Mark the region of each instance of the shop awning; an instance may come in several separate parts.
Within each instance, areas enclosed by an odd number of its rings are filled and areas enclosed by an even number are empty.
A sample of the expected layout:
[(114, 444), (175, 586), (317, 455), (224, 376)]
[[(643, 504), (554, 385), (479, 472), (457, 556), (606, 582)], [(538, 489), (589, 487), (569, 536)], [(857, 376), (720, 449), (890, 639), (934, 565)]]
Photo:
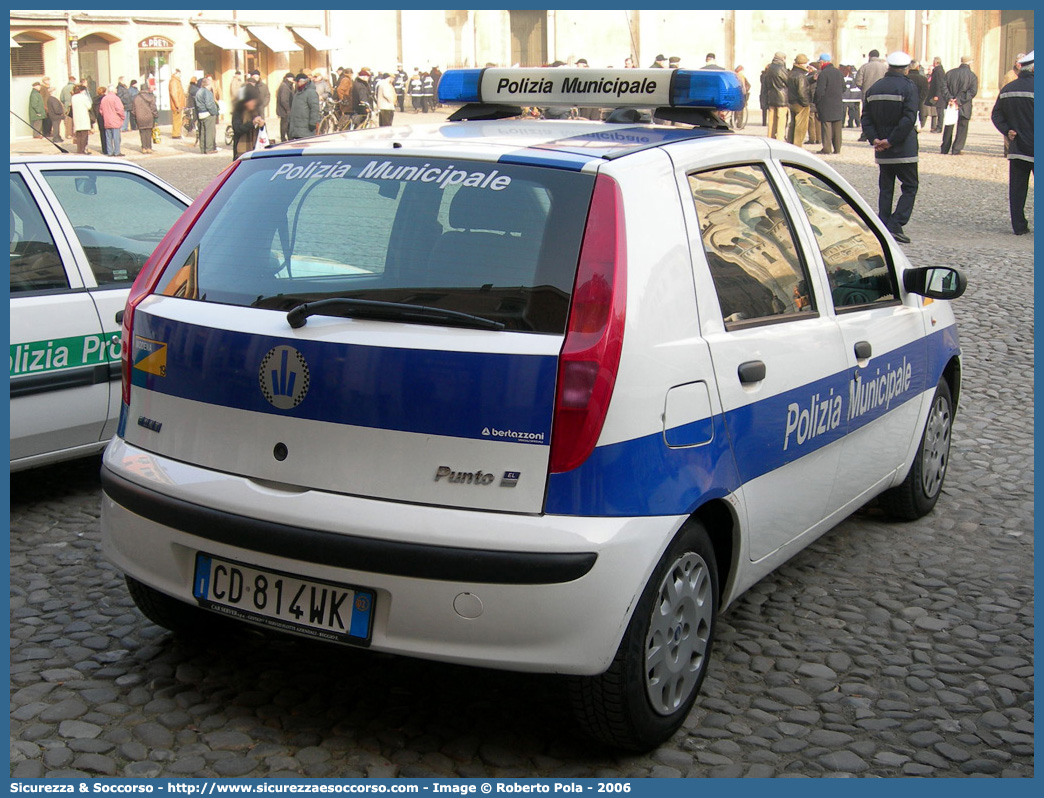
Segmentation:
[(13, 48), (17, 48), (21, 46), (18, 42), (16, 42), (11, 36), (10, 41), (10, 47)]
[(195, 26), (199, 35), (211, 43), (222, 49), (236, 51), (240, 50), (251, 51), (255, 49), (244, 40), (238, 37), (229, 26), (219, 25), (200, 24)]
[(338, 49), (337, 44), (328, 36), (318, 28), (293, 26), (291, 30), (316, 50), (329, 50)]
[(294, 40), (290, 32), (284, 28), (276, 26), (249, 26), (247, 30), (273, 52), (288, 52), (301, 51), (302, 49)]

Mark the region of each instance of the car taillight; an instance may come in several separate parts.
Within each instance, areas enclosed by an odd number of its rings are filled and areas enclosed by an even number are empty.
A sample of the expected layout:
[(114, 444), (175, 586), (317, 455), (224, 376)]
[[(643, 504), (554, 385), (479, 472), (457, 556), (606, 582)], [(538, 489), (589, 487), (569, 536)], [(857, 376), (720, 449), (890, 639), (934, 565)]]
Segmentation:
[(235, 169), (239, 162), (235, 161), (225, 169), (198, 195), (196, 199), (182, 214), (158, 245), (137, 276), (130, 290), (123, 314), (121, 341), (122, 400), (125, 405), (130, 403), (131, 375), (134, 312), (137, 306), (154, 291), (170, 260), (216, 193)]
[(580, 252), (566, 335), (559, 361), (549, 468), (552, 473), (568, 471), (582, 464), (594, 449), (603, 426), (617, 375), (623, 343), (626, 299), (626, 243), (621, 193), (618, 184), (609, 176), (599, 175), (596, 179)]

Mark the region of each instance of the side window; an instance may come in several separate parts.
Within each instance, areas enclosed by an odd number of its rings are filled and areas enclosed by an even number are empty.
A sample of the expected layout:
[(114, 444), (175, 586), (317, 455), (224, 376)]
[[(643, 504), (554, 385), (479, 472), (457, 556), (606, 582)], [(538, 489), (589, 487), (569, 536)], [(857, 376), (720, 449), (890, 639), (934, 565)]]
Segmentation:
[(815, 310), (814, 298), (805, 266), (798, 252), (792, 228), (764, 168), (758, 165), (741, 165), (690, 174), (688, 178), (699, 222), (702, 241), (726, 326), (745, 322), (812, 315)]
[(68, 279), (54, 240), (38, 207), (21, 175), (11, 172), (9, 213), (10, 229), (10, 291), (12, 295), (22, 292), (65, 289), (69, 287)]
[(181, 202), (144, 178), (129, 173), (98, 170), (92, 173), (82, 170), (41, 170), (41, 174), (54, 193), (72, 225), (99, 286), (129, 287), (156, 246), (186, 207)]
[(823, 259), (835, 308), (842, 310), (897, 300), (896, 281), (881, 241), (854, 206), (832, 185), (817, 175), (792, 165), (783, 166), (799, 197), (814, 233)]

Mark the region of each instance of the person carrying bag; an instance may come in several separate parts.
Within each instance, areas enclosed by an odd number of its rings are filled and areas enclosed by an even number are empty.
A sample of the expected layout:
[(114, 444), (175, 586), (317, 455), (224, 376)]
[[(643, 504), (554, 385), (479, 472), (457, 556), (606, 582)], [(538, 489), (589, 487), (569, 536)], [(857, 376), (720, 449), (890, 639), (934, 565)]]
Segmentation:
[[(234, 104), (231, 120), (233, 131), (233, 161), (245, 153), (258, 148), (258, 143), (261, 138), (261, 134), (265, 129), (265, 120), (260, 114), (260, 93), (254, 84), (247, 83), (242, 88), (239, 99)], [(266, 144), (268, 140), (267, 132), (263, 133)]]

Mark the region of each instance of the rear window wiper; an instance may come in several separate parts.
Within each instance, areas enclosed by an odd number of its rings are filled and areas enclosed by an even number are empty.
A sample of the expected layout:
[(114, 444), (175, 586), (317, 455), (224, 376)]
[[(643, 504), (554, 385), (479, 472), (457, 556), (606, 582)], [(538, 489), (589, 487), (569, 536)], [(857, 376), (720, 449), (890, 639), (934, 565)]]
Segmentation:
[(446, 325), (491, 330), (504, 330), (504, 323), (472, 314), (429, 306), (343, 297), (304, 303), (293, 308), (287, 314), (287, 321), (292, 328), (299, 328), (305, 325), (308, 317), (314, 315), (326, 315), (424, 323), (441, 323)]

